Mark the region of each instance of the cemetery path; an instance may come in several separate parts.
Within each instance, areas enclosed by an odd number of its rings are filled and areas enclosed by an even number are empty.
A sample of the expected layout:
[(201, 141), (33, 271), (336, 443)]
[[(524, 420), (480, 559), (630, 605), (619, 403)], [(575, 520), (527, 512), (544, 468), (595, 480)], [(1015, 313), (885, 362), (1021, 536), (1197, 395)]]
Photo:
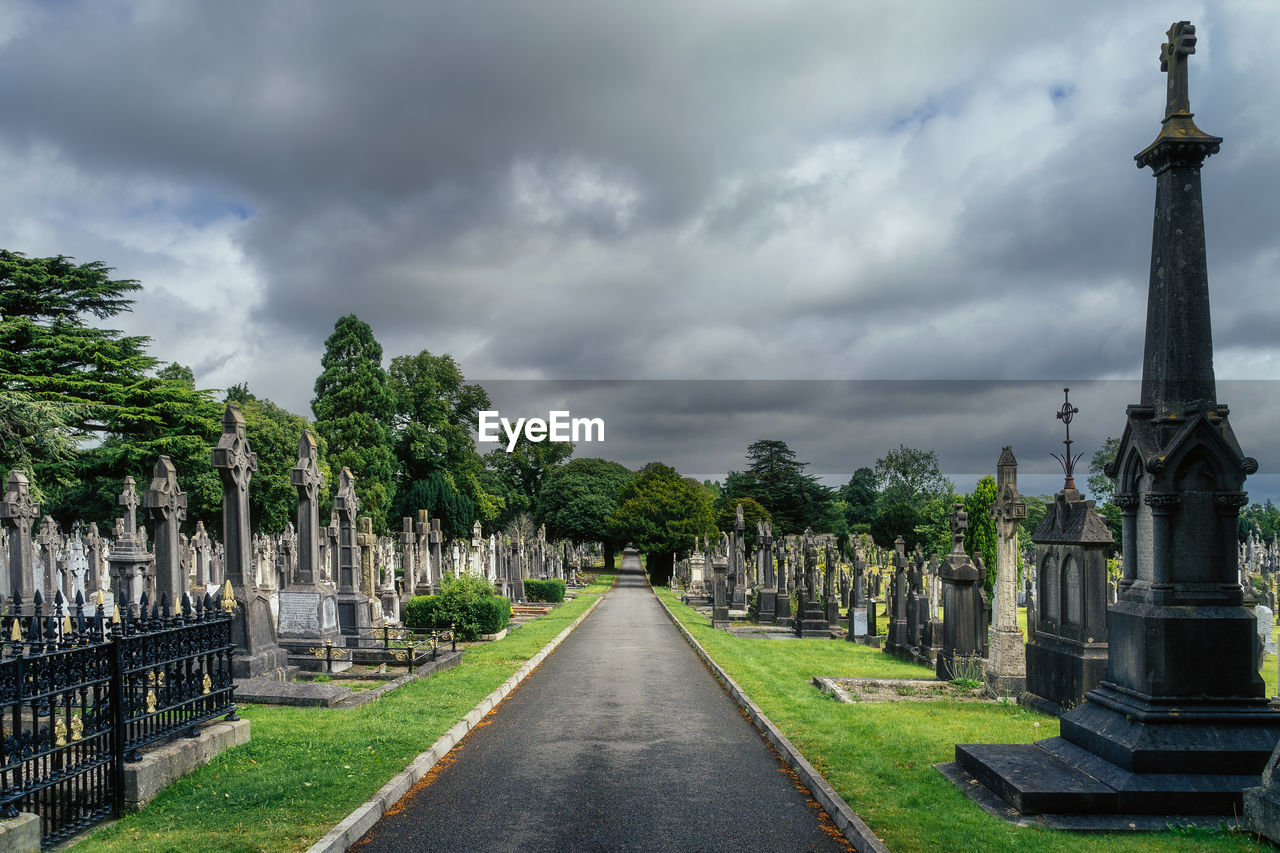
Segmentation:
[(840, 851), (852, 848), (753, 727), (678, 632), (645, 584), (644, 575), (624, 565), (616, 586), (590, 616), (483, 723), (474, 730), (351, 849), (363, 853), (409, 853), (413, 851), (787, 851)]

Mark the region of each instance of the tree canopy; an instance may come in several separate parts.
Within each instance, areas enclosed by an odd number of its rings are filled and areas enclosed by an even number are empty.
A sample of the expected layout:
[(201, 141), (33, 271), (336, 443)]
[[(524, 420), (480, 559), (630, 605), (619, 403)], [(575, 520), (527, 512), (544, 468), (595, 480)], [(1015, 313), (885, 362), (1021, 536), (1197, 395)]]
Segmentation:
[(950, 483), (941, 473), (936, 451), (930, 450), (921, 450), (900, 445), (897, 449), (888, 451), (885, 456), (877, 460), (874, 470), (882, 494), (881, 506), (892, 506), (898, 504), (907, 504), (919, 511), (933, 498), (946, 492), (950, 487)]
[(1113, 500), (1115, 491), (1115, 480), (1105, 474), (1106, 465), (1115, 460), (1119, 445), (1119, 437), (1108, 437), (1100, 448), (1096, 450), (1092, 456), (1089, 464), (1087, 484), (1092, 497), (1100, 503), (1108, 503)]
[(670, 576), (672, 557), (692, 550), (699, 536), (714, 534), (715, 526), (710, 494), (703, 488), (692, 484), (667, 465), (655, 462), (646, 466), (619, 494), (617, 507), (609, 516), (608, 520), (617, 540), (633, 545), (648, 557), (649, 572), (653, 584), (665, 583)]
[(993, 590), (996, 574), (996, 537), (995, 522), (991, 515), (991, 509), (997, 498), (997, 485), (994, 476), (986, 475), (979, 480), (973, 492), (965, 495), (964, 502), (968, 520), (964, 541), (966, 551), (976, 560), (980, 555), (985, 566), (986, 574), (984, 585), (989, 596)]
[(482, 386), (466, 383), (461, 370), (449, 354), (436, 355), (424, 350), (415, 355), (394, 357), (389, 370), (389, 383), (396, 402), (394, 425), (394, 445), (398, 474), (394, 506), (396, 516), (414, 516), (419, 508), (442, 520), (442, 528), (451, 539), (468, 537), (474, 521), (490, 522), (501, 513), (502, 499), (484, 486), (483, 464), (472, 439), (478, 411), (490, 407), (489, 396)]
[(393, 495), (395, 466), (391, 430), (396, 403), (381, 363), (383, 352), (370, 327), (354, 315), (345, 315), (336, 322), (334, 332), (327, 338), (321, 363), (323, 371), (316, 380), (312, 405), (317, 433), (327, 440), (331, 465), (336, 472), (347, 466), (355, 476), (355, 487), (361, 514), (371, 516), (376, 530), (384, 530)]
[(801, 462), (784, 441), (766, 439), (756, 441), (748, 446), (746, 455), (749, 465), (746, 471), (729, 473), (723, 485), (723, 492), (717, 504), (721, 511), (727, 506), (731, 512), (738, 501), (748, 497), (754, 499), (771, 515), (776, 535), (799, 533), (810, 527), (816, 532), (828, 532), (832, 520), (829, 513), (832, 496), (832, 491), (804, 472), (808, 463)]
[(634, 473), (619, 463), (599, 458), (578, 458), (552, 470), (543, 482), (537, 498), (538, 518), (546, 525), (549, 538), (566, 538), (576, 543), (612, 540), (614, 532), (609, 525), (609, 516), (616, 509), (619, 494), (635, 477)]

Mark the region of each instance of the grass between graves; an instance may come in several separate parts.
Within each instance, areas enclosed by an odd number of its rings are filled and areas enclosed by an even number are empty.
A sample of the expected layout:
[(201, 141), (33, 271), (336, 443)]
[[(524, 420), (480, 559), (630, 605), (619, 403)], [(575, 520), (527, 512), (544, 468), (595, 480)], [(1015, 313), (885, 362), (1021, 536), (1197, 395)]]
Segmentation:
[(597, 574), (595, 583), (582, 594), (497, 641), (469, 648), (457, 668), (408, 684), (367, 705), (347, 710), (246, 705), (238, 713), (252, 722), (251, 742), (226, 752), (192, 774), (170, 785), (143, 810), (102, 828), (72, 848), (75, 853), (165, 851), (298, 851), (306, 849), (405, 767), (612, 586), (613, 575)]
[(1035, 828), (1016, 828), (984, 812), (936, 771), (932, 764), (953, 760), (956, 742), (1025, 743), (1059, 734), (1058, 720), (1011, 704), (923, 701), (841, 704), (809, 684), (813, 676), (933, 677), (933, 670), (902, 662), (878, 650), (843, 641), (740, 638), (711, 628), (708, 618), (685, 606), (665, 588), (654, 589), (674, 615), (895, 853), (914, 851), (1039, 851), (1069, 853), (1147, 851), (1248, 851), (1260, 849), (1256, 839), (1220, 830), (1174, 829), (1166, 832), (1099, 835), (1082, 835)]

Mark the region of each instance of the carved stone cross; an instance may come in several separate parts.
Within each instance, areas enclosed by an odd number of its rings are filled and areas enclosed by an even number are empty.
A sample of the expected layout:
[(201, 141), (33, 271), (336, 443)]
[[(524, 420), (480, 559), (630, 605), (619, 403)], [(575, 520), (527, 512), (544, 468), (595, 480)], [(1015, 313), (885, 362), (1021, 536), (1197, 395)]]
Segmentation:
[(126, 536), (135, 536), (137, 531), (136, 510), (140, 503), (136, 490), (135, 482), (132, 476), (125, 476), (123, 485), (123, 489), (117, 499), (117, 504), (125, 508), (125, 514), (123, 518), (123, 531)]
[(1167, 33), (1169, 41), (1161, 45), (1160, 62), (1161, 71), (1168, 73), (1167, 86), (1166, 118), (1174, 114), (1190, 114), (1187, 57), (1195, 53), (1196, 38), (1194, 26), (1185, 20), (1173, 23)]

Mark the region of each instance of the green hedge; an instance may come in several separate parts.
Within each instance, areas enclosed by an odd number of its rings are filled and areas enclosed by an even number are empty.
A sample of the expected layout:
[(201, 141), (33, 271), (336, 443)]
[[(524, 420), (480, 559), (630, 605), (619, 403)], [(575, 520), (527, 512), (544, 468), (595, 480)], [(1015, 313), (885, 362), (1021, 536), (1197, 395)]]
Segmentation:
[(417, 630), (443, 630), (455, 625), (459, 640), (473, 640), (484, 634), (496, 633), (507, 626), (511, 611), (510, 601), (504, 597), (495, 595), (487, 579), (466, 575), (456, 577), (447, 577), (442, 584), (442, 591), (439, 595), (411, 597), (404, 605), (404, 620), (407, 627)]
[(526, 579), (524, 585), (526, 600), (532, 602), (547, 602), (556, 603), (564, 601), (566, 586), (565, 580), (556, 578), (551, 578), (546, 580)]

